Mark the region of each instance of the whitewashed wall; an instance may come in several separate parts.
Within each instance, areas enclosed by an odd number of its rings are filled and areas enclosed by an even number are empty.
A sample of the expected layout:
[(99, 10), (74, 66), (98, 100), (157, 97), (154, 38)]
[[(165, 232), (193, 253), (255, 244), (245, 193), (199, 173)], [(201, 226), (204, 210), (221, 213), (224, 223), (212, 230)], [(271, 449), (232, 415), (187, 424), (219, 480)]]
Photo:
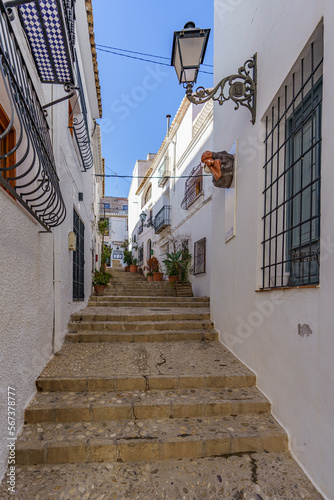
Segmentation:
[[(332, 222), (334, 173), (332, 162), (334, 151), (332, 136), (334, 116), (334, 102), (331, 97), (334, 68), (334, 11), (332, 0), (281, 0), (240, 0), (226, 7), (227, 1), (215, 0), (215, 82), (236, 71), (251, 55), (257, 52), (258, 62), (258, 100), (256, 125), (250, 124), (250, 112), (246, 109), (233, 110), (233, 103), (225, 103), (222, 108), (217, 106), (214, 111), (214, 150), (227, 148), (238, 138), (237, 214), (236, 237), (225, 244), (224, 233), (217, 228), (217, 218), (213, 218), (213, 242), (211, 282), (211, 298), (213, 317), (221, 339), (240, 359), (256, 372), (259, 386), (272, 402), (274, 414), (289, 434), (291, 451), (318, 488), (331, 499), (334, 488), (333, 464), (334, 460), (333, 396), (334, 376), (333, 371), (334, 343), (332, 331), (332, 306), (334, 295), (334, 260), (333, 253), (334, 227)], [(309, 289), (257, 292), (260, 280), (263, 198), (262, 167), (264, 163), (264, 113), (323, 16), (324, 20), (324, 52), (323, 83), (321, 213), (321, 248), (320, 287)], [(214, 190), (213, 213), (224, 217), (224, 190)], [(308, 324), (313, 332), (310, 336), (301, 337), (298, 333), (298, 324)]]
[[(24, 422), (24, 410), (36, 390), (35, 381), (54, 352), (61, 347), (71, 313), (85, 305), (91, 292), (91, 275), (95, 232), (94, 223), (97, 211), (96, 195), (102, 196), (102, 182), (94, 179), (93, 170), (82, 173), (78, 155), (68, 128), (68, 100), (49, 109), (50, 132), (61, 190), (67, 210), (67, 217), (61, 226), (48, 233), (9, 196), (0, 188), (0, 216), (1, 220), (0, 247), (2, 263), (0, 273), (0, 301), (1, 305), (0, 326), (0, 381), (1, 385), (0, 406), (0, 421), (7, 422), (7, 386), (16, 388), (16, 430), (19, 431)], [(68, 248), (68, 233), (73, 230), (73, 210), (74, 206), (85, 225), (85, 302), (72, 302), (72, 253)], [(41, 102), (45, 104), (64, 95), (63, 89), (59, 86), (40, 85), (38, 76), (16, 19), (17, 32)], [(95, 88), (95, 81), (89, 83), (86, 96), (89, 113), (89, 122), (93, 128), (92, 118), (98, 118), (97, 100), (92, 98), (91, 87)], [(0, 436), (0, 479), (7, 467), (7, 435), (3, 431)], [(83, 202), (78, 201), (78, 192), (83, 192)], [(93, 73), (82, 74), (83, 79), (92, 77)], [(86, 16), (84, 3), (80, 0), (81, 6)], [(94, 135), (93, 141), (98, 141), (98, 137)], [(0, 98), (3, 91), (0, 85)]]

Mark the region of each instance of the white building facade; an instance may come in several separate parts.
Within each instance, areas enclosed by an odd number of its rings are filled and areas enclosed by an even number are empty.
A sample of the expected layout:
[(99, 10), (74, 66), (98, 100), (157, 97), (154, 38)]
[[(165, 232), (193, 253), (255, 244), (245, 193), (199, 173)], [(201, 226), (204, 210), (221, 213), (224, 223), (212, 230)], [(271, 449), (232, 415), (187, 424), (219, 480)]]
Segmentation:
[[(167, 252), (172, 252), (186, 246), (192, 255), (192, 259), (190, 280), (195, 294), (203, 296), (210, 294), (210, 259), (207, 258), (211, 251), (212, 194), (213, 190), (212, 177), (204, 173), (201, 163), (201, 154), (206, 150), (212, 149), (213, 115), (212, 102), (200, 107), (190, 104), (188, 100), (184, 99), (175, 117), (157, 154), (151, 156), (151, 161), (147, 164), (143, 180), (139, 174), (138, 161), (135, 167), (129, 195), (129, 233), (131, 237), (133, 254), (138, 260), (138, 265), (145, 267), (150, 256), (154, 255), (159, 261), (162, 271), (165, 271), (163, 264)], [(140, 219), (140, 213), (145, 213), (146, 219), (142, 223)]]
[(214, 105), (213, 151), (231, 150), (236, 143), (235, 191), (233, 205), (235, 223), (230, 238), (226, 238), (229, 203), (227, 190), (215, 188), (213, 194), (212, 242), (210, 291), (212, 314), (222, 342), (257, 374), (258, 385), (272, 403), (274, 415), (289, 434), (291, 452), (323, 494), (329, 498), (333, 496), (334, 433), (333, 429), (334, 403), (333, 393), (334, 377), (333, 369), (334, 343), (332, 332), (332, 305), (334, 294), (334, 264), (333, 253), (334, 229), (332, 221), (334, 172), (332, 166), (334, 147), (332, 138), (334, 107), (331, 91), (334, 69), (334, 10), (331, 0), (296, 0), (292, 1), (256, 0), (229, 2), (215, 0), (215, 54), (214, 65), (215, 85), (224, 77), (234, 74), (249, 59), (257, 53), (257, 99), (255, 124), (250, 123), (251, 115), (248, 109), (241, 107), (235, 112), (233, 103), (227, 102), (222, 106)]
[[(103, 175), (99, 126), (94, 121), (101, 116), (101, 102), (94, 39), (91, 1), (57, 2), (50, 0), (41, 12), (39, 2), (31, 2), (8, 11), (0, 0), (0, 47), (1, 51), (0, 74), (0, 202), (1, 225), (0, 244), (3, 263), (1, 267), (0, 372), (1, 387), (0, 417), (3, 422), (7, 421), (7, 387), (15, 391), (15, 433), (19, 432), (24, 420), (24, 410), (35, 392), (35, 381), (47, 362), (63, 343), (67, 324), (71, 313), (85, 306), (91, 293), (91, 274), (94, 267), (99, 245), (96, 227), (99, 216), (98, 200), (103, 196), (103, 182), (93, 174)], [(7, 436), (4, 431), (0, 439), (0, 477), (7, 467)], [(54, 38), (44, 39), (41, 33), (50, 33), (51, 29)], [(41, 50), (49, 44), (50, 50)], [(48, 26), (51, 18), (54, 26)]]
[(106, 196), (101, 199), (100, 206), (100, 220), (108, 219), (108, 228), (104, 237), (104, 244), (108, 245), (112, 250), (111, 257), (107, 263), (107, 267), (112, 267), (112, 261), (115, 260), (123, 264), (123, 247), (124, 243), (128, 238), (128, 199), (124, 197), (112, 197)]

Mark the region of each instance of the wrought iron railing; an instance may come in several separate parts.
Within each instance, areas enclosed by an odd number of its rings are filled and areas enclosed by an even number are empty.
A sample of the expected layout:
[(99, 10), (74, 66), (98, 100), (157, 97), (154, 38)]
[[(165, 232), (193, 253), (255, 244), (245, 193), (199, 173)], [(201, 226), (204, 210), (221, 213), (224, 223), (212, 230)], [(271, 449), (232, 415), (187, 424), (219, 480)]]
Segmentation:
[(157, 214), (154, 219), (154, 223), (155, 233), (159, 233), (165, 228), (171, 225), (171, 206), (169, 206), (165, 205)]
[(185, 183), (185, 195), (181, 203), (181, 209), (187, 210), (196, 200), (203, 192), (203, 182), (202, 167), (200, 162), (197, 166), (193, 168), (190, 174)]
[(82, 165), (84, 170), (85, 171), (93, 167), (93, 156), (91, 146), (90, 136), (88, 124), (87, 111), (82, 82), (79, 66), (76, 59), (76, 76), (79, 95), (80, 108), (81, 114), (81, 119), (74, 117), (73, 120), (73, 128), (80, 155), (82, 161)]
[(10, 23), (3, 1), (0, 0), (0, 70), (2, 81), (2, 100), (4, 115), (7, 121), (0, 130), (0, 184), (47, 230), (62, 223), (66, 215), (65, 205), (60, 190), (51, 143), (48, 124), (41, 104), (24, 59)]
[(170, 169), (170, 157), (166, 156), (163, 161), (158, 171), (159, 180), (158, 181), (158, 186), (161, 187), (166, 183), (171, 174)]
[(141, 234), (143, 231), (144, 227), (143, 222), (138, 228), (138, 234)]

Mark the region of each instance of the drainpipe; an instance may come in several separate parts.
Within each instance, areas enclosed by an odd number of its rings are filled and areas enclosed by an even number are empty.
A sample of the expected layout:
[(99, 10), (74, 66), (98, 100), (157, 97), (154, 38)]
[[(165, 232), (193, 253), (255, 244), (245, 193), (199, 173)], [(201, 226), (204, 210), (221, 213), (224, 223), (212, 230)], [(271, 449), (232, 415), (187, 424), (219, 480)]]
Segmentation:
[(52, 352), (53, 354), (58, 350), (57, 345), (59, 341), (59, 332), (61, 332), (61, 261), (60, 238), (60, 233), (58, 228), (55, 228), (54, 233), (54, 273), (54, 329), (52, 343)]

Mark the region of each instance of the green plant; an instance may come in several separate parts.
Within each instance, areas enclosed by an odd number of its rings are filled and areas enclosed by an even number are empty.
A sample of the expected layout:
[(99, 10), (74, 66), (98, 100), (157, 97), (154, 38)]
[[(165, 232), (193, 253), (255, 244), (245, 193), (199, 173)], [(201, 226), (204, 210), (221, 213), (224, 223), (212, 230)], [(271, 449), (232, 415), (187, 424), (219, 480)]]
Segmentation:
[(95, 270), (94, 274), (93, 272), (92, 281), (93, 285), (108, 285), (109, 282), (112, 276), (111, 275), (111, 274), (106, 272)]
[(167, 258), (163, 260), (166, 270), (168, 276), (178, 276), (180, 275), (180, 271), (182, 268), (182, 264), (181, 260), (182, 256), (182, 250), (180, 250), (176, 252), (167, 253)]
[(148, 272), (148, 274), (152, 274), (155, 272), (159, 272), (160, 265), (158, 260), (155, 256), (151, 257), (147, 260), (147, 266), (145, 266), (145, 270), (149, 271)]
[(112, 248), (107, 245), (104, 245), (103, 248), (101, 257), (101, 261), (102, 267), (105, 264), (110, 257), (112, 252)]
[(107, 235), (107, 233), (109, 226), (109, 220), (107, 219), (103, 219), (98, 222), (98, 228), (97, 230), (99, 234), (103, 236)]
[(133, 258), (132, 263), (133, 265), (137, 265), (138, 260), (136, 259), (138, 258)]
[(132, 252), (127, 250), (124, 250), (123, 257), (123, 261), (127, 266), (128, 268), (132, 263), (133, 261)]

